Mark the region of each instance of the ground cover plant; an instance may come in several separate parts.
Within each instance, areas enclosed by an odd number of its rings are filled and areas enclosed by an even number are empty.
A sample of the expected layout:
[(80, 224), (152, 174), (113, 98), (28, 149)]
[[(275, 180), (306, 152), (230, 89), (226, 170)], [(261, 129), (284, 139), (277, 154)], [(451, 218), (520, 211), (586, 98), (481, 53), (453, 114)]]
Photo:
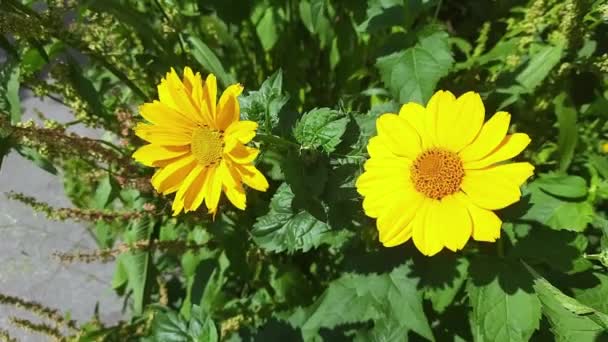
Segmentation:
[[(608, 339), (608, 219), (606, 215), (608, 192), (608, 3), (603, 0), (460, 1), (434, 0), (207, 0), (131, 0), (41, 1), (1, 0), (0, 5), (0, 47), (3, 53), (0, 75), (0, 159), (14, 151), (60, 179), (74, 207), (55, 208), (27, 194), (1, 189), (12, 200), (20, 201), (52, 219), (83, 221), (100, 248), (92, 251), (57, 251), (54, 260), (68, 264), (110, 262), (116, 265), (112, 287), (125, 301), (125, 321), (106, 326), (96, 316), (80, 323), (70, 319), (69, 308), (52, 308), (0, 292), (0, 304), (26, 308), (39, 320), (14, 317), (11, 323), (61, 341), (518, 341), (597, 341)], [(57, 100), (72, 109), (73, 120), (64, 121), (22, 119), (21, 97), (26, 93)], [(83, 137), (72, 132), (77, 124), (103, 131), (102, 138)], [(4, 326), (0, 338), (13, 340)]]

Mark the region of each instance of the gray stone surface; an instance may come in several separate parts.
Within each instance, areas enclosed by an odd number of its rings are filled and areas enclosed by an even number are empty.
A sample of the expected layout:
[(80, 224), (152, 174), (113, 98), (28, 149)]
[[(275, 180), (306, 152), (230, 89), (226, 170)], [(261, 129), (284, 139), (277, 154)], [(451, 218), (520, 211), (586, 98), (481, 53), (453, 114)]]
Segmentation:
[[(0, 293), (17, 296), (42, 303), (48, 306), (71, 314), (72, 318), (80, 322), (85, 322), (91, 318), (98, 302), (102, 321), (109, 323), (122, 319), (122, 300), (113, 293), (110, 285), (114, 267), (113, 263), (76, 264), (64, 265), (55, 260), (52, 256), (53, 252), (96, 249), (96, 243), (84, 225), (72, 222), (60, 222), (50, 221), (27, 206), (6, 198), (3, 193), (10, 191), (22, 192), (57, 207), (73, 206), (64, 194), (61, 177), (50, 174), (13, 152), (4, 161), (0, 170)], [(62, 122), (73, 120), (67, 109), (51, 100), (42, 101), (36, 98), (24, 96), (22, 104), (26, 118), (35, 117), (34, 109), (38, 109), (48, 117)], [(26, 312), (5, 306), (0, 305), (0, 327), (9, 330), (12, 335), (22, 341), (47, 341), (45, 337), (24, 332), (11, 326), (8, 321), (9, 317), (34, 318)], [(83, 128), (77, 128), (78, 133), (91, 136), (99, 133)]]

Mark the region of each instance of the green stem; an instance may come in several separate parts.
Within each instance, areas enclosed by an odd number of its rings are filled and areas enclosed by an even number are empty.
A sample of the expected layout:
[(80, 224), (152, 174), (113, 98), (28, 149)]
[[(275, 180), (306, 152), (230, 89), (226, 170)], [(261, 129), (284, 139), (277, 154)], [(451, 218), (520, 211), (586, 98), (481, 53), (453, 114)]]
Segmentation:
[(262, 133), (257, 134), (258, 139), (269, 144), (281, 147), (290, 148), (295, 148), (300, 149), (301, 147), (300, 145), (296, 143), (275, 135)]
[(504, 258), (505, 254), (504, 253), (504, 246), (503, 239), (501, 238), (499, 238), (497, 242), (497, 254), (500, 258)]

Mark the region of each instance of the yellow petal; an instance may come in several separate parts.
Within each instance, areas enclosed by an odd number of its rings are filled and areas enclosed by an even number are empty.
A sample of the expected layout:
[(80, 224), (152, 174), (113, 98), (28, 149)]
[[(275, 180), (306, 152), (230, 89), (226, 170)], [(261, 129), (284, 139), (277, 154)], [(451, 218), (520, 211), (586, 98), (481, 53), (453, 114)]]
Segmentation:
[(396, 174), (402, 175), (405, 179), (409, 179), (411, 165), (413, 161), (406, 159), (393, 156), (389, 158), (371, 158), (367, 160), (364, 164), (364, 170), (376, 170), (380, 172), (385, 172), (393, 174), (398, 173)]
[(526, 146), (530, 143), (530, 139), (527, 134), (521, 133), (514, 133), (516, 134), (507, 135), (503, 140), (499, 146), (488, 155), (482, 159), (470, 162), (464, 162), (464, 169), (479, 169), (487, 167), (499, 162), (510, 159), (516, 156), (524, 150)]
[[(214, 74), (208, 74), (203, 91), (203, 96), (205, 104), (206, 103), (209, 114), (211, 118), (215, 118), (216, 116), (217, 87), (217, 82), (216, 78)], [(212, 122), (215, 123), (215, 121)]]
[(437, 141), (438, 145), (446, 148), (454, 152), (458, 152), (473, 141), (479, 132), (483, 124), (485, 113), (485, 109), (479, 94), (472, 92), (467, 92), (455, 100), (451, 108), (439, 111), (437, 116), (436, 131)]
[[(194, 87), (195, 81), (195, 75), (193, 71), (190, 67), (186, 66), (184, 69), (183, 78), (183, 83), (186, 90), (190, 95), (192, 95), (192, 91)], [(195, 105), (197, 104), (195, 100)]]
[(224, 185), (223, 190), (226, 194), (230, 202), (236, 207), (242, 210), (246, 209), (246, 197), (245, 192), (242, 186), (241, 181), (239, 174), (228, 165), (220, 165), (220, 169), (224, 175)]
[(184, 73), (184, 85), (188, 91), (189, 88), (190, 95), (192, 102), (197, 110), (197, 122), (202, 124), (211, 125), (214, 121), (212, 117), (210, 116), (208, 107), (205, 102), (202, 77), (200, 73), (193, 74), (192, 70), (188, 67), (186, 67)]
[(423, 138), (428, 141), (428, 147), (438, 146), (437, 127), (437, 123), (438, 117), (448, 115), (454, 109), (455, 96), (449, 91), (438, 90), (431, 98), (427, 104), (426, 109), (426, 114), (424, 117), (424, 125), (426, 128), (426, 136)]
[(148, 121), (156, 125), (169, 127), (178, 130), (191, 133), (196, 125), (196, 121), (191, 118), (186, 116), (167, 105), (159, 101), (154, 101), (151, 103), (145, 103), (139, 107), (139, 111), (142, 117)]
[(439, 201), (425, 198), (414, 220), (413, 227), (413, 241), (418, 250), (424, 255), (431, 256), (439, 252), (443, 247), (441, 235), (440, 216), (442, 215)]
[(164, 146), (149, 144), (141, 147), (132, 155), (133, 159), (147, 166), (159, 166), (163, 165), (165, 161), (179, 157), (183, 156), (188, 153), (190, 153), (190, 148), (187, 146)]
[(194, 119), (197, 118), (199, 111), (194, 104), (190, 94), (186, 89), (181, 80), (173, 68), (172, 67), (171, 72), (167, 73), (165, 84), (166, 82), (166, 88), (172, 100), (172, 103), (177, 106), (176, 110), (177, 110), (183, 114)]
[(479, 134), (472, 143), (459, 152), (461, 159), (466, 162), (479, 160), (487, 155), (495, 149), (505, 137), (510, 123), (510, 114), (506, 112), (497, 112), (483, 126)]
[(409, 168), (406, 167), (402, 169), (397, 166), (392, 169), (372, 169), (361, 174), (356, 181), (356, 187), (359, 193), (365, 196), (367, 196), (373, 193), (378, 193), (383, 196), (388, 192), (395, 192), (403, 190), (408, 190), (412, 188), (412, 183), (409, 177)]
[(395, 114), (382, 114), (377, 120), (377, 127), (378, 135), (393, 154), (400, 156), (406, 157), (411, 159), (415, 159), (421, 151), (420, 138), (417, 132), (407, 121)]
[(257, 122), (249, 121), (236, 121), (231, 124), (225, 131), (225, 141), (226, 145), (224, 150), (229, 151), (233, 149), (239, 141), (241, 144), (246, 144), (251, 141), (256, 134), (256, 130), (258, 126)]
[(399, 112), (399, 116), (405, 119), (417, 132), (420, 137), (422, 149), (426, 149), (431, 147), (431, 143), (428, 138), (429, 134), (427, 133), (428, 129), (426, 126), (426, 121), (429, 116), (425, 108), (418, 103), (410, 102), (402, 106)]
[(217, 168), (213, 167), (214, 168), (206, 168), (201, 174), (195, 181), (192, 185), (190, 189), (186, 194), (184, 203), (186, 207), (191, 208), (191, 210), (195, 210), (201, 206), (206, 195), (207, 189), (210, 186), (211, 180), (214, 176)]
[(472, 223), (464, 201), (458, 198), (458, 195), (452, 195), (441, 198), (439, 211), (442, 213), (438, 213), (439, 223), (442, 231), (441, 236), (444, 246), (453, 251), (461, 250), (466, 244), (472, 233)]
[(377, 136), (373, 136), (369, 141), (367, 146), (367, 150), (371, 158), (395, 157), (381, 138)]
[(230, 124), (234, 122), (239, 121), (240, 117), (240, 108), (239, 103), (237, 97), (243, 92), (243, 87), (239, 84), (235, 84), (228, 87), (223, 93), (220, 98), (218, 108), (216, 120), (217, 127), (221, 130), (225, 130)]
[(533, 166), (528, 163), (510, 163), (487, 168), (482, 170), (466, 170), (461, 187), (471, 201), (482, 208), (494, 210), (503, 208), (516, 202), (520, 199), (521, 193), (519, 188), (524, 181), (533, 174)]
[(138, 123), (134, 130), (136, 135), (147, 142), (157, 145), (179, 146), (190, 145), (192, 135), (184, 131), (181, 131), (177, 129), (165, 126), (160, 126), (150, 125), (142, 123)]
[(495, 242), (500, 236), (502, 222), (493, 211), (481, 208), (473, 203), (465, 196), (461, 196), (462, 201), (466, 206), (472, 221), (473, 226), (472, 235), (473, 239), (478, 241)]
[[(411, 236), (411, 229), (410, 222), (415, 216), (424, 199), (422, 195), (413, 189), (412, 190), (403, 192), (397, 197), (392, 199), (392, 202), (384, 202), (388, 209), (381, 214), (377, 221), (377, 226), (379, 233), (379, 239), (385, 246), (390, 247), (395, 246), (404, 242)], [(409, 229), (409, 232), (402, 232)]]
[(239, 164), (249, 164), (253, 162), (259, 154), (260, 151), (258, 149), (245, 146), (239, 143), (238, 143), (236, 147), (231, 150), (227, 155), (229, 156), (231, 160)]
[(159, 193), (167, 194), (176, 191), (183, 180), (191, 171), (197, 163), (192, 155), (187, 155), (187, 156), (176, 161), (159, 170), (151, 179), (152, 184)]
[[(210, 213), (215, 214), (218, 206), (222, 188), (222, 174), (216, 169), (215, 174), (209, 180), (209, 184), (206, 190), (205, 199), (205, 203)], [(223, 159), (221, 163), (224, 163)]]
[(186, 212), (191, 211), (197, 208), (191, 208), (188, 206), (184, 207), (184, 202), (186, 193), (192, 188), (194, 182), (199, 178), (201, 174), (205, 170), (204, 165), (196, 164), (190, 173), (185, 178), (180, 186), (178, 191), (175, 196), (172, 207), (173, 211), (173, 217), (180, 213), (184, 208)]
[(244, 183), (256, 190), (265, 192), (268, 189), (269, 185), (266, 179), (262, 173), (253, 165), (246, 165), (234, 164), (235, 167)]

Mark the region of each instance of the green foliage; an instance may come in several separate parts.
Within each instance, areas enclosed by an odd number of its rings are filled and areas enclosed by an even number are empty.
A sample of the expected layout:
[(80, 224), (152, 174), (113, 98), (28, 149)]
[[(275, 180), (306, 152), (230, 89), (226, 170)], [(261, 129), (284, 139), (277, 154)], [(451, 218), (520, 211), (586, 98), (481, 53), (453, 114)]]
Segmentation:
[[(608, 57), (608, 8), (603, 0), (459, 1), (415, 0), (208, 0), (147, 0), (32, 1), (0, 0), (0, 62), (0, 163), (13, 150), (61, 179), (76, 212), (89, 212), (90, 228), (102, 252), (116, 256), (112, 289), (126, 300), (129, 316), (126, 322), (104, 327), (93, 319), (67, 340), (89, 341), (101, 338), (112, 341), (411, 341), (520, 341), (531, 340), (590, 341), (606, 339), (608, 307), (608, 212)], [(469, 241), (462, 252), (443, 252), (431, 258), (421, 256), (410, 241), (393, 249), (380, 245), (374, 220), (365, 216), (355, 184), (368, 156), (367, 143), (376, 132), (376, 119), (383, 113), (395, 113), (406, 102), (425, 104), (438, 88), (461, 94), (473, 90), (483, 97), (487, 120), (499, 109), (511, 113), (511, 131), (526, 132), (533, 142), (518, 159), (533, 163), (536, 173), (522, 188), (522, 201), (496, 212), (503, 222), (501, 238), (495, 243)], [(149, 185), (154, 170), (131, 161), (131, 155), (142, 143), (131, 130), (139, 120), (137, 107), (158, 97), (156, 86), (172, 67), (180, 73), (185, 66), (217, 76), (221, 90), (238, 81), (245, 89), (239, 100), (242, 120), (256, 121), (259, 130), (250, 145), (261, 150), (255, 164), (270, 182), (266, 193), (247, 189), (247, 210), (236, 210), (223, 195), (215, 217), (203, 209), (171, 218), (172, 195), (160, 196)], [(22, 100), (30, 94), (51, 97), (69, 107), (74, 117), (58, 124), (40, 113), (33, 124), (24, 121)], [(101, 139), (88, 139), (69, 134), (78, 123), (103, 131)], [(99, 214), (135, 212), (137, 216), (110, 221)]]

